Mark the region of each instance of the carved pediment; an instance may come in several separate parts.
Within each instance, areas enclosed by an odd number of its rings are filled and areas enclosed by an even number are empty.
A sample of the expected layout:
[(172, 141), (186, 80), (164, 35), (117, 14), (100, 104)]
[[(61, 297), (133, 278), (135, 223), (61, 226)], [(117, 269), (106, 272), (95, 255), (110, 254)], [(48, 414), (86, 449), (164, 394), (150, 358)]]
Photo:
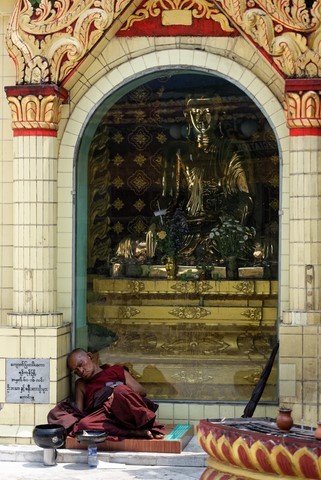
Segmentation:
[[(17, 67), (17, 83), (55, 83), (60, 84), (86, 55), (90, 50), (113, 25), (117, 20), (120, 25), (118, 18), (130, 4), (134, 9), (133, 0), (54, 0), (40, 0), (36, 3), (29, 0), (18, 0), (9, 24), (6, 38), (7, 46), (10, 55), (14, 60)], [(38, 8), (31, 6), (39, 4)], [(40, 58), (45, 59), (41, 63)], [(128, 14), (132, 13), (129, 8)]]
[(180, 19), (190, 30), (189, 35), (194, 36), (193, 19), (203, 16), (220, 24), (222, 29), (226, 31), (237, 29), (241, 35), (252, 41), (263, 54), (269, 58), (273, 66), (286, 77), (297, 77), (308, 78), (321, 76), (321, 30), (320, 26), (321, 8), (321, 0), (316, 0), (309, 9), (304, 0), (250, 0), (246, 2), (242, 0), (218, 0), (214, 1), (202, 0), (174, 0), (170, 4), (165, 0), (146, 0), (142, 2), (135, 0), (37, 0), (18, 0), (10, 21), (6, 38), (9, 53), (14, 60), (17, 68), (16, 79), (18, 84), (56, 83), (61, 85), (89, 52), (103, 37), (107, 41), (121, 29), (130, 29), (133, 24), (141, 20), (151, 18), (156, 15), (162, 15), (164, 26), (174, 21), (175, 13), (181, 12)]

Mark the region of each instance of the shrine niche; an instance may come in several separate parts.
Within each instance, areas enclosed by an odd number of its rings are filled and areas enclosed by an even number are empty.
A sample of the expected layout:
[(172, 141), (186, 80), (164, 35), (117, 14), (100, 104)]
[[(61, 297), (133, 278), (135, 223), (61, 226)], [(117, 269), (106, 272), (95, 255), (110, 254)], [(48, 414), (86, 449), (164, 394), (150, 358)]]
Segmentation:
[[(266, 119), (256, 106), (239, 88), (220, 78), (199, 73), (169, 71), (130, 90), (101, 116), (88, 147), (88, 188), (87, 297), (88, 349), (99, 352), (100, 361), (125, 363), (136, 378), (145, 385), (151, 398), (195, 401), (247, 401), (273, 346), (276, 336), (277, 305), (279, 160), (275, 137)], [(223, 247), (216, 243), (214, 233), (225, 225), (251, 237), (243, 244), (238, 256), (235, 277), (230, 278)], [(174, 229), (180, 245), (174, 253), (176, 272), (171, 278), (165, 266), (167, 257), (159, 235), (175, 218), (187, 225), (187, 230)], [(276, 374), (275, 370), (265, 394), (265, 401), (276, 401)], [(191, 182), (199, 174), (199, 191)]]
[[(237, 255), (238, 267), (252, 267), (255, 276), (255, 267), (261, 267), (261, 276), (277, 279), (278, 241), (278, 204), (279, 162), (276, 141), (267, 121), (252, 101), (236, 87), (221, 79), (204, 75), (176, 74), (157, 78), (130, 92), (105, 113), (89, 146), (89, 229), (88, 262), (89, 273), (117, 276), (143, 277), (167, 275), (161, 267), (171, 248), (178, 265), (187, 267), (180, 273), (194, 278), (195, 274), (214, 276), (225, 266), (227, 257)], [(239, 245), (222, 245), (224, 238), (217, 238), (226, 222), (230, 220), (246, 239), (244, 248), (237, 251)], [(192, 111), (201, 112), (208, 117), (208, 125), (201, 124), (197, 127), (194, 119), (188, 118)], [(186, 85), (191, 85), (194, 93), (192, 97)], [(163, 240), (160, 233), (165, 233), (167, 244)], [(235, 244), (242, 241), (235, 237)]]

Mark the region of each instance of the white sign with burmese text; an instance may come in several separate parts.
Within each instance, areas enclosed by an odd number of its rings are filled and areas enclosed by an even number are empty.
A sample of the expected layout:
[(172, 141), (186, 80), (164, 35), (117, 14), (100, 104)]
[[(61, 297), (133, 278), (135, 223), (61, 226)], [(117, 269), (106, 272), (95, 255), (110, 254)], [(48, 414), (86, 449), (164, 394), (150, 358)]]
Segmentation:
[(49, 403), (49, 359), (6, 359), (6, 403)]

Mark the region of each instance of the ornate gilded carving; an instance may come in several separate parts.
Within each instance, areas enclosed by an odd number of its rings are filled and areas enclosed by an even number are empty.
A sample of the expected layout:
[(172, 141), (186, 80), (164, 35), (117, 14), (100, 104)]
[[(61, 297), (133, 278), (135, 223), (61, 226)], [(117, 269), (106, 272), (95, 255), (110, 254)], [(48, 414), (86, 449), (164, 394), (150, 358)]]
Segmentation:
[(251, 371), (249, 375), (245, 375), (243, 378), (251, 385), (255, 386), (259, 380), (263, 370), (262, 368), (256, 368)]
[(308, 9), (304, 1), (258, 0), (242, 1), (216, 0), (217, 5), (207, 0), (148, 0), (131, 16), (137, 6), (138, 2), (127, 0), (112, 1), (108, 0), (57, 0), (53, 3), (49, 0), (43, 0), (35, 11), (28, 0), (17, 0), (10, 22), (6, 38), (8, 50), (16, 65), (17, 71), (17, 83), (61, 83), (111, 27), (122, 28), (119, 18), (122, 13), (123, 28), (128, 29), (137, 21), (152, 17), (176, 12), (189, 13), (195, 18), (204, 18), (219, 22), (224, 31), (234, 31), (230, 24), (235, 25), (240, 32), (250, 37), (271, 59), (273, 65), (287, 77), (321, 77), (321, 54), (320, 50), (321, 36), (320, 26), (321, 12), (321, 4), (317, 1)]
[(193, 293), (197, 294), (204, 293), (211, 291), (213, 287), (211, 285), (208, 281), (185, 281), (183, 282), (178, 282), (171, 286), (172, 289), (180, 293), (193, 294)]
[(135, 316), (139, 314), (140, 312), (140, 310), (136, 308), (128, 306), (121, 306), (119, 309), (119, 318), (127, 318), (127, 319)]
[(129, 293), (134, 293), (138, 294), (145, 290), (145, 285), (143, 281), (135, 280), (133, 280), (128, 282), (128, 287)]
[[(234, 297), (236, 294), (244, 296), (255, 292), (256, 297), (271, 295), (273, 290), (273, 295), (277, 296), (277, 282), (266, 280), (256, 280), (230, 281), (228, 282), (211, 280), (207, 281), (177, 281), (172, 284), (160, 278), (144, 278), (145, 293), (152, 296), (160, 294), (173, 294), (173, 290), (179, 294), (204, 294), (206, 299), (209, 296), (219, 296), (223, 298)], [(128, 292), (128, 279), (124, 278), (117, 279), (111, 278), (100, 278), (98, 277), (94, 279), (94, 292), (103, 295), (114, 295), (116, 291), (121, 293), (126, 296)]]
[(250, 320), (255, 322), (259, 322), (260, 323), (262, 319), (262, 309), (260, 308), (249, 308), (251, 309), (247, 309), (240, 315), (244, 316)]
[(48, 82), (61, 83), (71, 71), (83, 58), (96, 43), (130, 2), (130, 0), (56, 0), (53, 5), (51, 0), (42, 0), (39, 6), (35, 11), (28, 0), (18, 0), (11, 18), (6, 38), (7, 46), (10, 56), (14, 59), (17, 70), (17, 83), (33, 83)]
[(255, 363), (263, 361), (265, 362), (271, 350), (270, 341), (272, 332), (271, 327), (265, 326), (259, 330), (244, 331), (240, 325), (231, 324), (221, 329), (209, 324), (205, 325), (200, 323), (179, 322), (175, 324), (161, 324), (153, 323), (151, 328), (149, 320), (143, 323), (138, 319), (128, 322), (124, 318), (124, 322), (107, 319), (96, 318), (91, 320), (91, 324), (102, 325), (108, 325), (113, 331), (117, 337), (117, 341), (108, 349), (110, 353), (118, 352), (120, 356), (133, 352), (139, 356), (149, 355), (165, 357), (177, 356), (181, 357), (185, 355), (189, 357), (219, 358), (240, 359)]
[(239, 353), (246, 355), (252, 361), (256, 361), (259, 359), (266, 359), (271, 351), (270, 338), (270, 334), (266, 328), (266, 326), (262, 326), (261, 321), (257, 329), (253, 329), (251, 325), (251, 332), (247, 331), (241, 333), (236, 337), (237, 346)]
[(50, 75), (50, 68), (48, 60), (43, 56), (38, 55), (33, 57), (30, 61), (26, 66), (25, 71), (25, 82), (32, 84), (38, 84), (46, 82)]
[(286, 92), (285, 99), (285, 108), (287, 116), (287, 124), (289, 128), (321, 128), (321, 104), (320, 91), (301, 91), (303, 90), (295, 92)]
[(213, 380), (213, 376), (212, 376), (208, 374), (208, 370), (201, 365), (195, 367), (195, 369), (191, 370), (192, 369), (186, 370), (182, 370), (181, 369), (179, 373), (173, 375), (173, 378), (175, 378), (179, 380), (179, 381), (183, 381), (182, 380), (188, 384), (192, 384), (197, 383), (204, 382), (206, 383), (212, 380)]
[(242, 282), (238, 282), (233, 286), (235, 290), (236, 290), (241, 294), (245, 294), (245, 295), (254, 293), (254, 289), (255, 285), (253, 281), (246, 281)]
[(223, 31), (231, 32), (234, 31), (225, 15), (221, 11), (214, 7), (213, 3), (207, 0), (148, 0), (141, 5), (141, 6), (134, 14), (129, 17), (122, 30), (128, 30), (135, 22), (145, 20), (150, 17), (157, 17), (162, 14), (164, 25), (164, 15), (167, 12), (176, 12), (178, 19), (180, 16), (180, 12), (190, 12), (193, 18), (204, 18), (212, 20), (219, 23)]
[(236, 25), (238, 30), (249, 37), (269, 55), (277, 69), (289, 77), (321, 77), (320, 29), (321, 3), (316, 1), (309, 9), (303, 0), (290, 1), (272, 0), (255, 0), (245, 1), (216, 0), (217, 5), (207, 0), (148, 0), (132, 15), (139, 3), (126, 0), (111, 2), (107, 0), (58, 0), (54, 2), (50, 0), (41, 0), (39, 7), (34, 10), (29, 0), (18, 0), (10, 21), (6, 36), (7, 48), (16, 65), (17, 71), (17, 84), (61, 83), (114, 24), (122, 13), (123, 29), (128, 29), (136, 22), (147, 18), (176, 12), (189, 13), (194, 18), (204, 18), (219, 22), (223, 30), (230, 32), (234, 30), (229, 24)]
[(210, 315), (210, 311), (206, 310), (205, 308), (199, 307), (188, 306), (186, 307), (177, 307), (170, 311), (169, 313), (172, 315), (181, 319), (199, 319), (204, 317), (208, 315)]
[(169, 356), (173, 355), (178, 356), (185, 354), (196, 356), (203, 355), (207, 356), (212, 355), (219, 355), (224, 353), (229, 349), (229, 344), (222, 338), (218, 335), (209, 334), (205, 331), (192, 332), (185, 336), (183, 332), (179, 339), (165, 342), (161, 345), (162, 354)]
[(6, 87), (7, 98), (11, 109), (12, 119), (12, 126), (13, 130), (22, 129), (28, 130), (35, 129), (57, 131), (61, 113), (61, 109), (62, 103), (67, 99), (67, 92), (62, 88), (47, 85), (43, 88), (36, 86), (28, 86), (18, 87)]
[(307, 77), (320, 76), (321, 70), (320, 41), (320, 14), (321, 6), (320, 2), (315, 2), (310, 10), (303, 0), (295, 2), (276, 0), (250, 0), (249, 2), (225, 0), (217, 0), (230, 19), (235, 23), (265, 51), (270, 55), (277, 68), (287, 76), (296, 77)]
[[(100, 359), (109, 363), (126, 363), (134, 374), (138, 371), (152, 398), (165, 399), (189, 400), (246, 401), (250, 398), (255, 380), (266, 363), (271, 351), (271, 338), (275, 336), (275, 324), (277, 317), (277, 285), (272, 289), (272, 283), (264, 279), (241, 283), (252, 288), (251, 294), (236, 293), (235, 284), (241, 282), (219, 281), (195, 281), (190, 283), (190, 289), (173, 290), (171, 283), (178, 285), (185, 282), (170, 282), (160, 279), (144, 279), (144, 291), (140, 279), (117, 278), (93, 278), (93, 301), (88, 304), (87, 314), (91, 329), (99, 324), (105, 332), (105, 344), (100, 351)], [(274, 385), (268, 385), (264, 393), (265, 399), (274, 401), (277, 393)], [(211, 284), (211, 290), (201, 294), (192, 287), (193, 283)], [(206, 309), (197, 303), (202, 295), (205, 299)], [(260, 306), (264, 322), (258, 323)], [(98, 301), (98, 291), (102, 297)]]
[(149, 355), (153, 353), (161, 347), (158, 344), (159, 341), (155, 333), (140, 329), (141, 328), (136, 329), (135, 326), (121, 325), (117, 325), (116, 329), (118, 338), (115, 344), (108, 350), (111, 354), (115, 348), (115, 347), (119, 350), (126, 353), (135, 352), (135, 354)]

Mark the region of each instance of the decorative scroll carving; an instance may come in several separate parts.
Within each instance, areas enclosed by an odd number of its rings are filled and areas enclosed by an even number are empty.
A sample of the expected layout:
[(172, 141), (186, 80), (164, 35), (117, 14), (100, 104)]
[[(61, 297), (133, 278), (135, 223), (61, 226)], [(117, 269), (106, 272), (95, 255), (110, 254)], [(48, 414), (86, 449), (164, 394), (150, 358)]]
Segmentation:
[(251, 308), (246, 310), (241, 314), (252, 321), (261, 323), (262, 317), (262, 310), (259, 308)]
[(53, 3), (49, 0), (43, 0), (35, 11), (28, 0), (17, 0), (7, 32), (6, 40), (9, 53), (17, 67), (17, 83), (61, 83), (111, 27), (115, 33), (122, 25), (118, 19), (122, 14), (123, 29), (127, 29), (136, 21), (175, 11), (190, 12), (194, 18), (206, 18), (219, 22), (223, 29), (232, 32), (229, 22), (237, 27), (240, 32), (249, 37), (270, 57), (273, 65), (287, 77), (321, 77), (321, 33), (320, 29), (321, 13), (321, 3), (316, 1), (311, 8), (307, 8), (304, 0), (253, 0), (247, 1), (215, 0), (219, 8), (215, 8), (215, 4), (206, 0), (147, 0), (135, 14), (130, 17), (139, 3), (128, 0), (106, 0), (57, 0)]
[(197, 366), (199, 367), (194, 370), (182, 370), (181, 369), (179, 373), (173, 375), (173, 378), (176, 378), (177, 380), (182, 381), (182, 380), (188, 384), (197, 384), (201, 382), (205, 382), (206, 383), (210, 381), (214, 378), (213, 376), (209, 375), (205, 368), (201, 366)]
[(210, 355), (221, 355), (229, 350), (229, 344), (217, 335), (202, 335), (195, 332), (189, 332), (189, 336), (183, 335), (180, 338), (173, 341), (165, 342), (161, 345), (162, 354), (167, 356), (187, 354), (192, 356), (203, 355), (209, 356)]
[(129, 281), (128, 284), (129, 293), (140, 293), (145, 290), (145, 285), (143, 281), (133, 280), (131, 281)]
[(127, 307), (123, 306), (119, 308), (119, 318), (130, 318), (135, 316), (139, 314), (140, 313), (139, 309), (133, 308), (135, 307)]
[(31, 59), (31, 61), (26, 65), (25, 74), (25, 83), (36, 84), (44, 83), (49, 80), (50, 74), (50, 69), (48, 61), (44, 56), (38, 55)]
[(31, 130), (33, 129), (57, 131), (61, 113), (61, 108), (62, 104), (67, 98), (67, 92), (63, 88), (59, 88), (55, 86), (31, 86), (6, 87), (7, 98), (11, 109), (12, 117), (12, 124), (13, 130)]
[(148, 0), (141, 5), (141, 7), (134, 14), (129, 17), (122, 30), (128, 30), (135, 22), (145, 20), (150, 17), (156, 17), (164, 14), (165, 11), (177, 12), (179, 17), (179, 12), (183, 12), (190, 11), (193, 18), (203, 18), (210, 19), (220, 24), (222, 30), (229, 32), (233, 32), (234, 28), (231, 27), (227, 18), (222, 12), (213, 6), (213, 3), (206, 0)]
[(193, 293), (198, 294), (199, 294), (211, 291), (213, 287), (211, 286), (209, 282), (203, 281), (186, 281), (182, 282), (178, 282), (170, 288), (180, 293), (193, 294)]
[(46, 82), (60, 83), (83, 58), (96, 43), (130, 2), (130, 0), (120, 0), (116, 1), (104, 0), (56, 0), (53, 5), (51, 0), (41, 0), (39, 7), (35, 11), (28, 0), (18, 0), (11, 18), (6, 39), (9, 54), (14, 59), (17, 69), (17, 84), (29, 82), (35, 83)]
[(236, 24), (270, 56), (275, 65), (284, 75), (294, 77), (305, 77), (320, 76), (321, 71), (320, 40), (320, 18), (321, 6), (320, 2), (314, 2), (312, 8), (308, 9), (304, 1), (261, 0), (245, 2), (241, 1), (232, 2), (231, 0), (217, 0), (225, 13)]
[[(144, 279), (144, 290), (136, 294), (133, 290), (140, 290), (140, 277), (134, 280), (107, 278), (93, 278), (94, 292), (101, 295), (100, 302), (96, 294), (87, 308), (88, 320), (92, 331), (96, 327), (101, 327), (97, 331), (105, 332), (105, 344), (99, 352), (101, 362), (126, 364), (134, 377), (147, 386), (152, 398), (161, 399), (226, 401), (226, 399), (247, 401), (271, 351), (271, 338), (275, 336), (275, 324), (277, 317), (277, 285), (267, 280), (239, 281), (192, 281), (187, 288), (172, 289), (172, 285), (188, 284), (182, 281), (170, 282), (164, 279)], [(275, 401), (277, 394), (273, 381), (265, 387), (264, 398)], [(210, 284), (212, 289), (201, 294), (193, 287), (194, 283)], [(206, 309), (198, 303), (200, 297), (204, 297)], [(242, 284), (241, 292), (235, 289), (236, 284)], [(260, 322), (260, 308), (264, 321)]]
[[(108, 349), (111, 354), (117, 351), (121, 355), (134, 352), (138, 355), (152, 355), (164, 357), (179, 356), (197, 357), (202, 356), (206, 358), (219, 358), (226, 357), (233, 358), (237, 356), (255, 363), (259, 360), (265, 361), (269, 354), (271, 349), (269, 342), (271, 333), (270, 327), (263, 330), (254, 330), (250, 333), (234, 325), (229, 326), (228, 330), (217, 331), (214, 326), (189, 323), (171, 325), (167, 324), (153, 325), (152, 331), (139, 322), (113, 324), (108, 318), (108, 325), (112, 327), (117, 336), (117, 341)], [(95, 324), (100, 324), (96, 319)]]
[(197, 319), (210, 315), (210, 311), (206, 310), (207, 309), (200, 307), (196, 307), (189, 306), (185, 307), (179, 307), (175, 308), (169, 312), (172, 315), (179, 318), (184, 319)]
[(254, 292), (254, 282), (252, 281), (247, 281), (243, 282), (240, 282), (236, 283), (234, 287), (239, 293), (244, 294), (253, 294)]

